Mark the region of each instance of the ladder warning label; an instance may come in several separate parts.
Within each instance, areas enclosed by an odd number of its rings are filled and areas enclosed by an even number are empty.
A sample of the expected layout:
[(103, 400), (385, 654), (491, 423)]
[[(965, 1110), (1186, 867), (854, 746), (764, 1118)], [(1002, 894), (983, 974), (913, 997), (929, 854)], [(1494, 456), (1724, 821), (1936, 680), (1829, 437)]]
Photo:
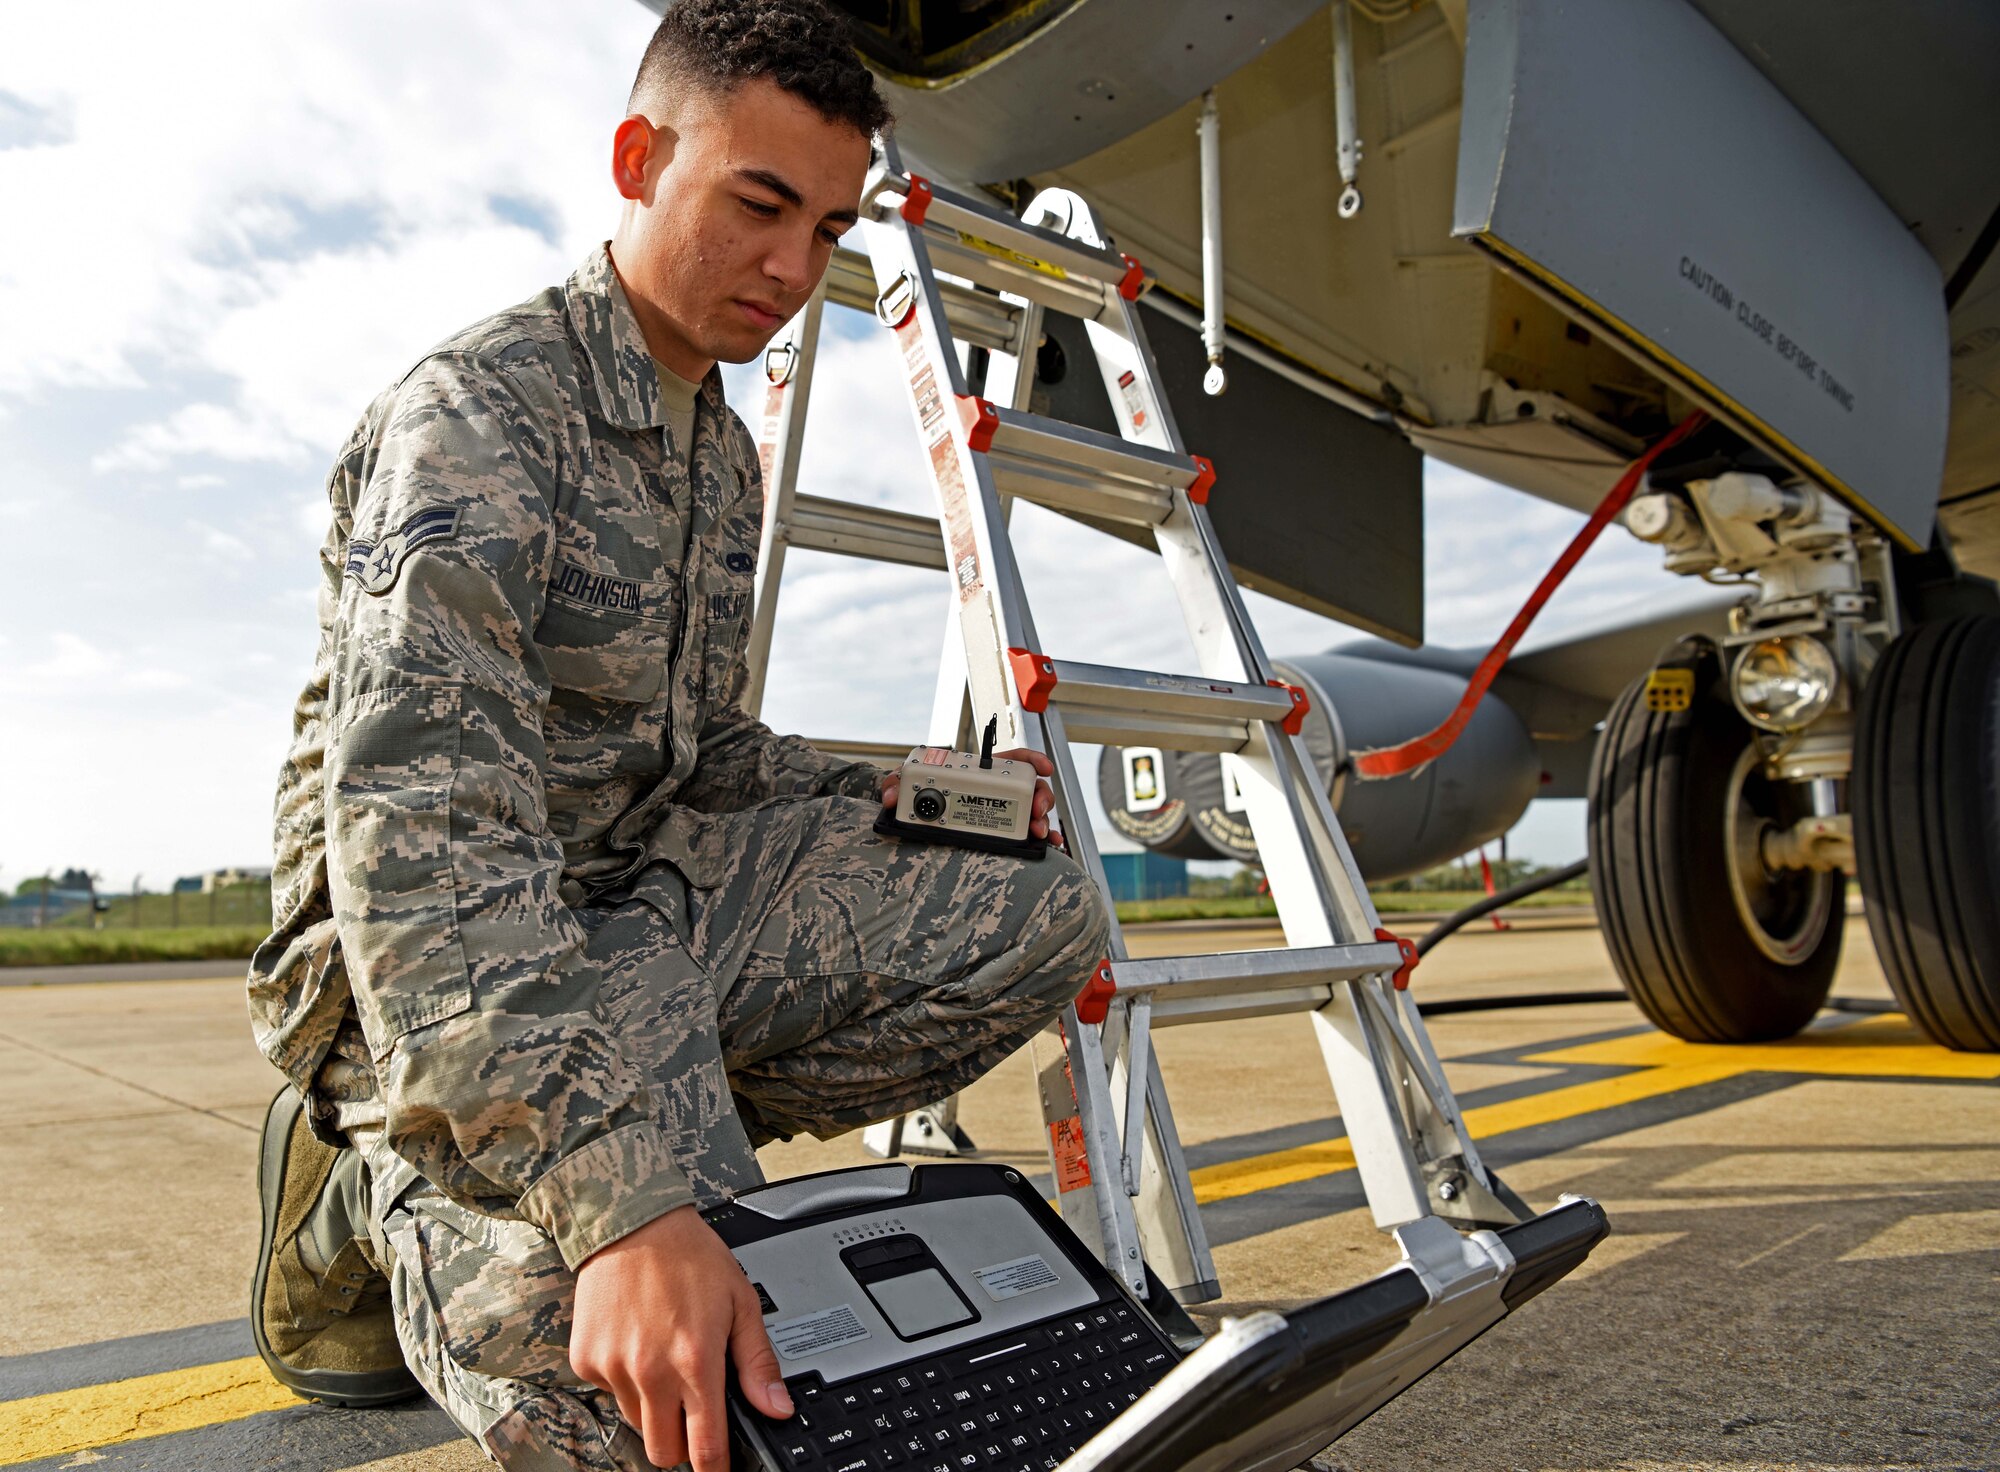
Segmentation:
[(951, 568), (962, 601), (969, 601), (980, 588), (978, 551), (972, 524), (970, 507), (954, 440), (947, 433), (930, 445), (931, 466), (944, 516)]
[(1057, 280), (1068, 280), (1068, 274), (1063, 268), (1040, 259), (982, 239), (962, 231), (956, 231), (960, 243), (968, 248), (1011, 263)]
[(1051, 1148), (1056, 1186), (1059, 1194), (1090, 1187), (1092, 1183), (1085, 1140), (1079, 1115), (1050, 1123)]
[(1059, 1276), (1040, 1255), (1031, 1255), (975, 1270), (974, 1275), (985, 1293), (996, 1303), (1044, 1289), (1059, 1282)]
[(1133, 430), (1137, 432), (1145, 427), (1148, 417), (1143, 391), (1137, 382), (1135, 373), (1127, 369), (1118, 380), (1122, 401)]
[(801, 1359), (870, 1337), (870, 1332), (850, 1305), (842, 1305), (767, 1326), (770, 1339), (779, 1356), (786, 1359)]
[[(941, 508), (950, 568), (962, 603), (969, 603), (981, 588), (980, 563), (968, 495), (954, 437), (948, 432), (940, 433), (928, 444), (931, 469)], [(923, 435), (931, 435), (943, 426), (944, 411), (935, 373), (926, 360), (921, 313), (913, 313), (897, 330)]]

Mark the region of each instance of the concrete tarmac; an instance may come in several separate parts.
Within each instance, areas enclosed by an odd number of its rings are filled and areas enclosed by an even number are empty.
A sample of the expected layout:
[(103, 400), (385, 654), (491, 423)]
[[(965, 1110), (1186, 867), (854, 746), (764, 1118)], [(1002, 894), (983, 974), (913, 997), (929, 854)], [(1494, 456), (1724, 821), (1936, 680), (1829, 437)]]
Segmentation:
[[(1432, 1467), (1612, 1469), (2000, 1469), (2000, 1056), (1953, 1054), (1925, 1043), (1901, 1017), (1825, 1013), (1808, 1033), (1781, 1045), (1711, 1049), (1662, 1038), (1626, 1003), (1440, 1015), (1431, 1032), (1487, 1158), (1539, 1209), (1567, 1190), (1598, 1197), (1615, 1230), (1588, 1263), (1324, 1453), (1320, 1465), (1355, 1472)], [(488, 1465), (427, 1402), (370, 1413), (298, 1404), (261, 1371), (243, 1317), (256, 1237), (255, 1133), (276, 1078), (250, 1047), (237, 968), (218, 962), (202, 977), (55, 979), (0, 992), (0, 1294), (0, 1468), (361, 1469), (371, 1472), (465, 1472)], [(1394, 1261), (1393, 1244), (1374, 1230), (1343, 1146), (1310, 1022), (1288, 1017), (1163, 1030), (1157, 1043), (1226, 1294), (1203, 1317), (1295, 1304), (1347, 1286)], [(1507, 934), (1471, 928), (1426, 958), (1415, 985), (1425, 1000), (1614, 987), (1599, 935), (1576, 917), (1519, 920)], [(1019, 1055), (966, 1094), (960, 1119), (986, 1157), (1040, 1174), (1048, 1169), (1028, 1058)], [(1275, 931), (1189, 924), (1131, 931), (1136, 950), (1159, 954), (1276, 944)], [(763, 1160), (772, 1177), (863, 1162), (858, 1137), (770, 1146)], [(1852, 919), (1837, 994), (1887, 998), (1863, 924)]]

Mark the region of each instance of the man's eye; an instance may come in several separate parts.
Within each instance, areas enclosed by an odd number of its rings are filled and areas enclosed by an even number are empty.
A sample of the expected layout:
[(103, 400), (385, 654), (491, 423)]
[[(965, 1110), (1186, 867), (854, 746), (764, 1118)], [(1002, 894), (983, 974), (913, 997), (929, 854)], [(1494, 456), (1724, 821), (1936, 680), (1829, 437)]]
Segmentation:
[(768, 219), (777, 217), (780, 211), (776, 205), (745, 197), (742, 201), (746, 208), (759, 217)]
[(842, 233), (823, 227), (819, 233), (822, 240), (829, 245), (838, 245), (842, 237)]

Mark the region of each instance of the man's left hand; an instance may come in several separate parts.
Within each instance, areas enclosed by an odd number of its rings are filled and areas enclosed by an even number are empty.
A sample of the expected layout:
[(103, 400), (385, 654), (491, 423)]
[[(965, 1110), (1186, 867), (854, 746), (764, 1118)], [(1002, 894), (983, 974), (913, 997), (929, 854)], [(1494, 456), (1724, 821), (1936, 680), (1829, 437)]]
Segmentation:
[[(1033, 836), (1048, 839), (1059, 847), (1064, 847), (1061, 832), (1052, 832), (1048, 818), (1053, 806), (1053, 793), (1046, 779), (1054, 773), (1053, 762), (1045, 753), (1023, 748), (994, 753), (995, 758), (1025, 762), (1037, 772), (1031, 815), (1030, 830)], [(888, 772), (882, 783), (881, 796), (884, 807), (894, 811), (900, 787), (900, 770)]]

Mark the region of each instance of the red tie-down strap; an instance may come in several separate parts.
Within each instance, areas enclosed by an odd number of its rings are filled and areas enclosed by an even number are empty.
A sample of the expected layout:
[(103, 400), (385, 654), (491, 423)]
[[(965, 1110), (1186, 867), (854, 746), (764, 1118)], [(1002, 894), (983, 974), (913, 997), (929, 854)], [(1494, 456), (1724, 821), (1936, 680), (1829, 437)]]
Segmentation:
[(1109, 1005), (1117, 990), (1108, 958), (1101, 961), (1074, 1001), (1079, 1021), (1090, 1024), (1102, 1024), (1107, 1017)]
[(1363, 779), (1374, 780), (1415, 772), (1447, 752), (1469, 722), (1474, 711), (1530, 624), (1607, 524), (1623, 509), (1655, 459), (1708, 421), (1705, 411), (1693, 411), (1630, 465), (1546, 575), (1496, 643), (1475, 669), (1459, 702), (1447, 719), (1433, 730), (1394, 747), (1365, 752), (1356, 756), (1355, 769)]

